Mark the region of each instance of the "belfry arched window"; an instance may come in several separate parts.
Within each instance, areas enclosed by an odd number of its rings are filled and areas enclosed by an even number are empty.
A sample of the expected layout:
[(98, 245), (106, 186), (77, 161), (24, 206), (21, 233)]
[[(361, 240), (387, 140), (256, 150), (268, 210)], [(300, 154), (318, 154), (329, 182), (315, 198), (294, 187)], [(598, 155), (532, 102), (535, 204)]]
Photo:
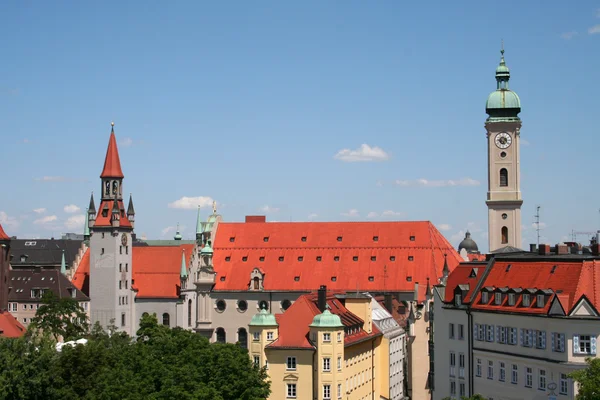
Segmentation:
[(260, 281), (259, 277), (254, 277), (253, 280), (253, 290), (260, 290)]
[(508, 229), (505, 225), (501, 230), (502, 244), (507, 244), (508, 242)]
[(502, 168), (501, 170), (500, 168), (500, 185), (501, 187), (505, 187), (508, 186), (508, 172), (506, 168)]
[(225, 343), (226, 341), (226, 334), (224, 329), (220, 327), (216, 329), (216, 339), (217, 343)]
[(190, 298), (188, 301), (188, 326), (192, 326), (192, 301)]

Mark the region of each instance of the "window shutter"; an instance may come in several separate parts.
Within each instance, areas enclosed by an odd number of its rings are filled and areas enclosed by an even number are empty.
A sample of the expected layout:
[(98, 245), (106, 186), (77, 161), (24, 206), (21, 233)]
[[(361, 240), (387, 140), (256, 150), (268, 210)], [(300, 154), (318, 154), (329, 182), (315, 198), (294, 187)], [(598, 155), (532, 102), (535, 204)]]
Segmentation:
[(546, 332), (544, 332), (546, 331), (542, 332), (542, 336), (541, 339), (542, 343), (541, 344), (541, 348), (544, 349), (546, 348)]
[(524, 329), (520, 329), (520, 345), (523, 346), (524, 346)]
[(478, 324), (474, 324), (473, 329), (473, 336), (474, 340), (478, 340)]
[(574, 335), (573, 338), (573, 353), (575, 354), (579, 354), (579, 335)]
[(594, 334), (592, 337), (591, 335), (591, 354), (594, 355), (596, 354), (596, 342), (597, 338)]
[(553, 331), (551, 334), (551, 348), (552, 352), (555, 352), (556, 351), (555, 346), (555, 335), (556, 335)]

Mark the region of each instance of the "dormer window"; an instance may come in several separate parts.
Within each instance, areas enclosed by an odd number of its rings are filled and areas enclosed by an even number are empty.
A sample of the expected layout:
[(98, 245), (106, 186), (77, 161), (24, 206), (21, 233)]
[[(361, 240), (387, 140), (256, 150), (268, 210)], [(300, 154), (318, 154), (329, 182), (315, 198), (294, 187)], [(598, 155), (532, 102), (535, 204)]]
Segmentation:
[(264, 237), (263, 240), (264, 242), (268, 242), (269, 241), (269, 237), (267, 236), (268, 237)]
[(481, 300), (482, 304), (487, 304), (489, 301), (489, 295), (487, 291), (483, 291), (481, 295)]
[(235, 242), (235, 237), (230, 237), (229, 240), (231, 243)]
[(285, 261), (284, 260), (284, 257), (282, 256), (281, 256), (277, 259), (281, 262)]
[(315, 260), (319, 262), (322, 261), (322, 256), (318, 256), (315, 258), (317, 259)]
[(225, 259), (226, 262), (229, 262), (231, 258), (230, 256), (226, 256)]
[(307, 240), (307, 238), (308, 237), (305, 236), (301, 237), (301, 241), (304, 242), (308, 241)]
[(340, 257), (339, 259), (339, 256), (334, 256), (334, 261), (337, 261), (335, 262), (339, 261)]
[(530, 295), (528, 294), (523, 294), (523, 306), (525, 307), (529, 307), (530, 305)]
[(337, 239), (338, 242), (342, 242), (342, 236), (338, 236)]
[(371, 261), (376, 261), (376, 256), (371, 256)]
[(373, 236), (373, 241), (376, 242), (380, 239), (379, 238), (378, 236)]
[(513, 293), (509, 293), (508, 296), (508, 305), (510, 306), (514, 306), (515, 304), (515, 294)]
[(358, 256), (353, 256), (353, 261), (358, 261)]
[(410, 241), (415, 241), (415, 236), (410, 236)]
[(502, 301), (502, 293), (495, 293), (494, 295), (495, 297), (494, 302), (495, 300), (495, 305), (501, 305)]
[(248, 258), (247, 256), (243, 256), (242, 259), (243, 262), (246, 262)]
[(259, 257), (259, 261), (262, 262), (266, 261), (265, 260), (265, 258), (266, 257), (263, 256)]
[(545, 303), (545, 298), (543, 294), (538, 294), (536, 304), (537, 302), (537, 307), (542, 308), (544, 307)]

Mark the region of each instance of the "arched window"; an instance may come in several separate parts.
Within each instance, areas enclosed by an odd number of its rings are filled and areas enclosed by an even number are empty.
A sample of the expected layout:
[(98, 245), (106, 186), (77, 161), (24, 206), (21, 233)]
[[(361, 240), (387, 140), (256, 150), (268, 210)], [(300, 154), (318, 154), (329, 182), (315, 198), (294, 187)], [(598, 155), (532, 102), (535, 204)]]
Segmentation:
[(188, 326), (192, 326), (192, 301), (190, 298), (188, 301)]
[(281, 302), (281, 307), (284, 311), (288, 309), (291, 305), (291, 302), (288, 300), (286, 299)]
[(110, 195), (110, 183), (111, 182), (107, 181), (105, 183), (105, 194), (106, 196)]
[(500, 185), (501, 187), (505, 187), (508, 186), (508, 173), (507, 169), (503, 168), (501, 169), (500, 170)]
[(255, 290), (259, 290), (260, 288), (260, 281), (259, 277), (254, 277), (253, 280), (253, 289)]
[(217, 343), (226, 343), (226, 334), (224, 329), (222, 328), (217, 328), (216, 331), (216, 339)]
[(117, 181), (113, 181), (113, 195), (116, 195), (117, 193), (118, 184)]
[(508, 242), (508, 229), (505, 225), (501, 230), (502, 240), (502, 244), (507, 244)]
[(239, 328), (238, 333), (238, 343), (240, 347), (247, 349), (247, 332), (245, 328)]
[(147, 317), (150, 315), (146, 312), (145, 311), (142, 315), (142, 317)]
[(166, 326), (170, 326), (170, 317), (169, 313), (163, 313), (162, 318), (162, 324)]

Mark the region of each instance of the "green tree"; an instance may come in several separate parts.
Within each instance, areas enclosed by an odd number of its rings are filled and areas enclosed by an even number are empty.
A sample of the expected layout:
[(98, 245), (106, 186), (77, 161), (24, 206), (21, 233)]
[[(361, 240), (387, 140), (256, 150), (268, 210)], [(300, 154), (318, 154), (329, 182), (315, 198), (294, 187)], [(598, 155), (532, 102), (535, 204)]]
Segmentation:
[(34, 333), (40, 330), (45, 334), (52, 335), (56, 341), (61, 338), (66, 341), (74, 339), (78, 339), (88, 333), (89, 327), (86, 314), (75, 299), (66, 297), (60, 298), (54, 294), (51, 290), (45, 292), (42, 298), (42, 304), (37, 311), (35, 316), (32, 320), (29, 329), (30, 333)]
[(591, 400), (600, 398), (600, 359), (596, 358), (586, 358), (587, 368), (572, 372), (569, 376), (579, 384), (579, 390), (576, 398), (579, 400)]

